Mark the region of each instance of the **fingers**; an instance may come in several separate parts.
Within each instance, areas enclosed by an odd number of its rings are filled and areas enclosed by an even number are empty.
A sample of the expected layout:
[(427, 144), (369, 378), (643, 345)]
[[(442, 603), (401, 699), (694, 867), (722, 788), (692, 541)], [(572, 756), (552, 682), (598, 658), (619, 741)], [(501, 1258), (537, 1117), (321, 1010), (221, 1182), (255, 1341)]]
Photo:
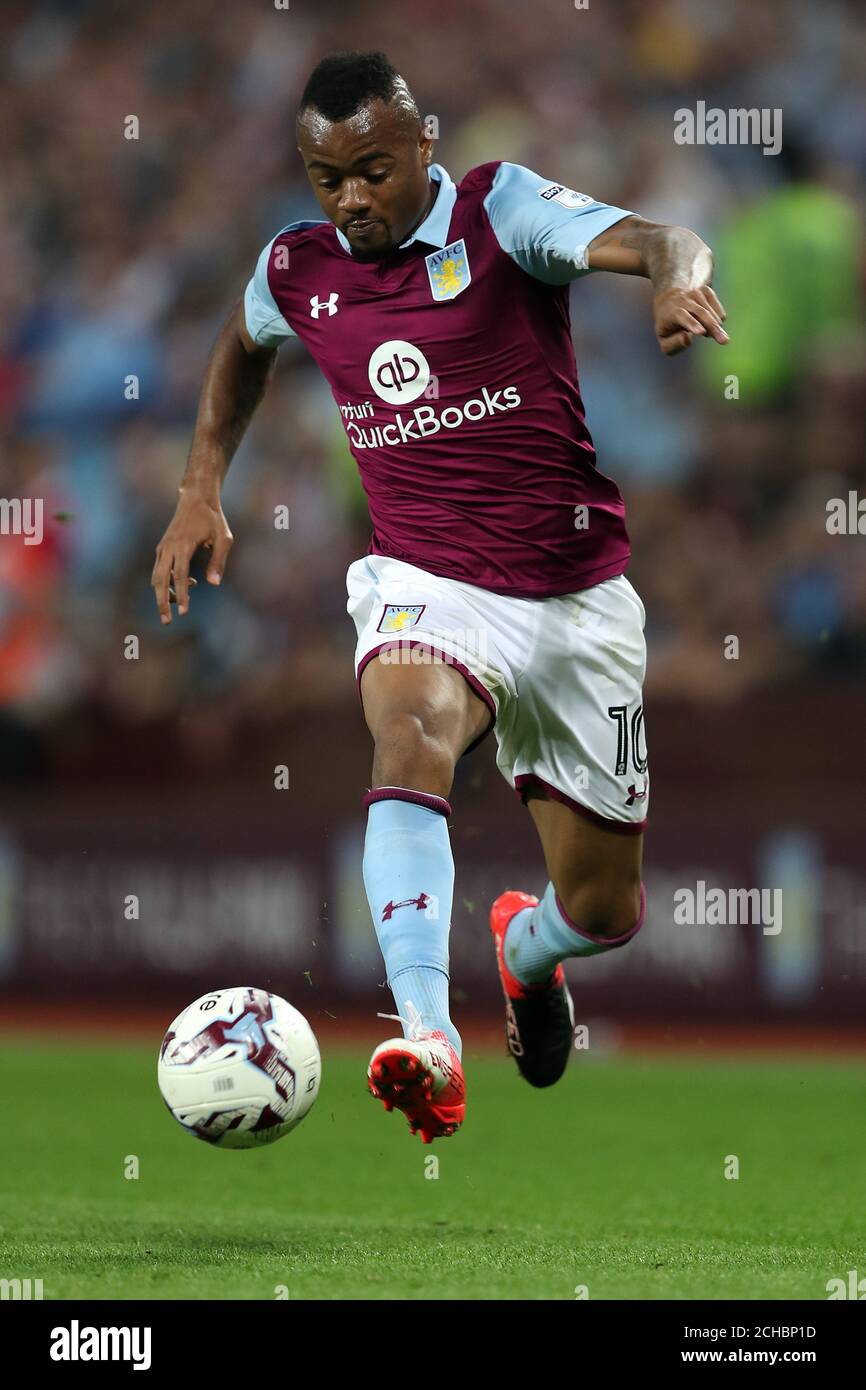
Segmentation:
[(155, 593), (155, 598), (162, 623), (167, 624), (171, 622), (170, 602), (170, 581), (173, 558), (171, 551), (158, 547), (157, 556), (151, 578), (151, 584)]
[(710, 307), (721, 321), (727, 318), (726, 311), (718, 297), (710, 286), (704, 286), (701, 292)]
[(660, 337), (659, 340), (660, 346), (665, 355), (672, 356), (686, 349), (690, 346), (692, 339), (692, 334), (688, 332), (683, 331)]
[[(176, 604), (177, 600), (175, 589), (172, 584), (169, 588), (169, 596), (170, 602)], [(188, 579), (188, 583), (190, 587), (197, 587), (197, 580), (191, 576)]]
[(179, 616), (188, 612), (189, 600), (189, 588), (197, 585), (195, 578), (189, 576), (189, 565), (191, 553), (184, 558), (181, 553), (176, 558), (171, 549), (157, 549), (157, 557), (151, 578), (161, 622), (165, 624), (171, 624), (171, 604), (176, 603)]
[(176, 603), (178, 616), (185, 616), (189, 610), (190, 589), (196, 585), (196, 580), (190, 577), (190, 565), (200, 545), (210, 552), (207, 569), (208, 582), (220, 584), (233, 538), (220, 508), (194, 490), (187, 495), (182, 494), (174, 518), (158, 545), (151, 580), (162, 624), (171, 623), (171, 604)]
[(704, 335), (706, 331), (705, 327), (698, 315), (701, 311), (696, 304), (693, 312), (684, 306), (678, 307), (671, 316), (670, 324), (687, 329), (690, 334)]
[(172, 575), (174, 592), (179, 616), (183, 616), (188, 612), (189, 602), (189, 566), (192, 552), (182, 552), (174, 557)]
[(667, 356), (685, 350), (690, 344), (693, 336), (707, 336), (723, 346), (731, 340), (721, 323), (726, 314), (724, 308), (710, 287), (706, 286), (698, 290), (689, 291), (672, 304), (668, 303), (658, 323), (657, 332), (660, 345)]
[(728, 335), (722, 326), (721, 322), (714, 310), (702, 303), (696, 303), (692, 311), (695, 317), (699, 319), (706, 333), (719, 343), (725, 343), (729, 341)]
[(672, 324), (684, 328), (696, 335), (708, 335), (721, 342), (728, 342), (728, 336), (714, 310), (704, 303), (702, 299), (694, 295), (688, 303), (677, 308), (672, 316)]
[(218, 586), (221, 582), (230, 549), (233, 543), (233, 535), (227, 530), (218, 536), (213, 544), (210, 558), (207, 568), (207, 582)]
[(729, 337), (722, 325), (722, 319), (726, 317), (724, 309), (717, 297), (708, 285), (693, 293), (694, 303), (690, 306), (695, 316), (699, 318), (704, 326), (706, 333), (716, 341), (723, 344), (729, 342)]

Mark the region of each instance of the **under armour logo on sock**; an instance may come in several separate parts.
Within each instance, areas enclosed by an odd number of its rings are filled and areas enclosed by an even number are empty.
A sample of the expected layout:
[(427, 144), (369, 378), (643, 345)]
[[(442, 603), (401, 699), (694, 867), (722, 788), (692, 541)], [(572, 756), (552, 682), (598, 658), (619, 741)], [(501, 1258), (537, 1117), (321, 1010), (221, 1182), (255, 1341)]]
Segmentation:
[(423, 911), (427, 909), (430, 900), (426, 894), (422, 892), (417, 898), (410, 898), (396, 903), (390, 900), (383, 910), (381, 921), (385, 922), (390, 920), (394, 911), (402, 907), (415, 906), (417, 911)]
[(320, 313), (323, 309), (327, 309), (329, 318), (337, 313), (337, 301), (340, 295), (336, 292), (331, 292), (328, 299), (324, 301), (320, 301), (317, 295), (310, 298), (311, 310), (311, 317), (318, 319)]

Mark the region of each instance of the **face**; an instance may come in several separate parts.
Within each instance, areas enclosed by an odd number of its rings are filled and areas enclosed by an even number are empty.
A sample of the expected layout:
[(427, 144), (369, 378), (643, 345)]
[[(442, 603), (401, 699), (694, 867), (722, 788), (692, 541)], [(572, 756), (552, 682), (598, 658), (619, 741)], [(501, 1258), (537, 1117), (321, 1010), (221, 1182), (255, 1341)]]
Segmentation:
[(396, 101), (388, 103), (376, 99), (345, 121), (331, 123), (312, 108), (302, 113), (298, 123), (299, 150), (322, 210), (347, 238), (357, 259), (374, 260), (388, 254), (405, 240), (424, 219), (431, 205), (431, 187), (428, 174), (434, 142), (420, 130), (417, 119)]

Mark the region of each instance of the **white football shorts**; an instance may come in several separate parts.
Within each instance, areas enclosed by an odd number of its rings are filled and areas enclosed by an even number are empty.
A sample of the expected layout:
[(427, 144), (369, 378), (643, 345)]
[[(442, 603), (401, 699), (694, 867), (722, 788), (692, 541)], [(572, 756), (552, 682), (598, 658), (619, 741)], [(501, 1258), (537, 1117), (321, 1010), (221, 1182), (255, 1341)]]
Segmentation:
[(438, 576), (399, 560), (370, 554), (354, 562), (347, 571), (348, 609), (358, 633), (355, 661), (358, 683), (367, 663), (378, 654), (383, 661), (418, 664), (442, 661), (455, 666), (490, 710), (498, 747), (497, 764), (505, 779), (523, 798), (535, 788), (601, 826), (620, 833), (641, 833), (646, 823), (649, 789), (642, 694), (646, 662), (644, 603), (624, 575), (568, 595), (535, 600), (503, 596), (470, 584)]

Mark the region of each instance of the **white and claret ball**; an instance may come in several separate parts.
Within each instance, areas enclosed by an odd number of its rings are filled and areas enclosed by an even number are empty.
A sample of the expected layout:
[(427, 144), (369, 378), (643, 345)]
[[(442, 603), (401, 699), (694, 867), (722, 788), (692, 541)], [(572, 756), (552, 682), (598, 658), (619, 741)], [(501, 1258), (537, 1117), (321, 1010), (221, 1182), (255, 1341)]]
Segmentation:
[(256, 1148), (270, 1143), (293, 1130), (310, 1110), (320, 1089), (321, 1061), (317, 1040), (305, 1017), (283, 998), (251, 986), (212, 991), (190, 1004), (172, 1023), (163, 1040), (158, 1061), (158, 1082), (164, 1101), (177, 1121), (190, 1133), (221, 1148)]

